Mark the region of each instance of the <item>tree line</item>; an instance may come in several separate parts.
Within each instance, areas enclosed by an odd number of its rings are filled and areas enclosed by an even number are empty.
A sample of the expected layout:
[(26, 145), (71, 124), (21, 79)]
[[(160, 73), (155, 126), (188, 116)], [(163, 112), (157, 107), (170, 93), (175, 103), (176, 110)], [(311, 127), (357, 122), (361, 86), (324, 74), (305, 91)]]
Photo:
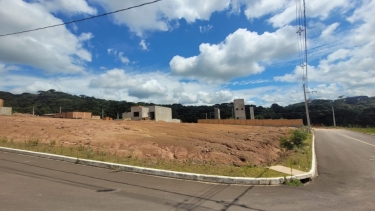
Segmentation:
[[(0, 91), (0, 98), (6, 102), (4, 106), (13, 107), (13, 113), (32, 113), (34, 106), (35, 115), (40, 115), (56, 113), (60, 112), (60, 106), (62, 112), (71, 111), (79, 111), (92, 112), (93, 115), (103, 115), (116, 119), (118, 114), (121, 119), (121, 114), (125, 112), (129, 112), (131, 107), (137, 105), (143, 106), (158, 105), (152, 103), (119, 101), (99, 99), (83, 95), (78, 96), (69, 94), (51, 89), (47, 91), (39, 91), (35, 94), (28, 93), (16, 94)], [(375, 97), (359, 96), (339, 99), (334, 101), (330, 100), (315, 100), (309, 103), (310, 118), (313, 125), (322, 125), (329, 126), (333, 125), (333, 120), (332, 105), (335, 113), (337, 126), (375, 126)], [(175, 104), (159, 105), (172, 108), (172, 117), (180, 120), (183, 122), (197, 122), (198, 119), (213, 118), (214, 108), (220, 108), (221, 119), (226, 119), (233, 118), (233, 102), (210, 105), (185, 106), (181, 104)], [(301, 103), (292, 104), (284, 107), (275, 103), (268, 107), (252, 105), (245, 105), (246, 118), (250, 119), (250, 107), (254, 107), (254, 114), (256, 119), (302, 119), (306, 125), (306, 119), (305, 106), (302, 101)]]

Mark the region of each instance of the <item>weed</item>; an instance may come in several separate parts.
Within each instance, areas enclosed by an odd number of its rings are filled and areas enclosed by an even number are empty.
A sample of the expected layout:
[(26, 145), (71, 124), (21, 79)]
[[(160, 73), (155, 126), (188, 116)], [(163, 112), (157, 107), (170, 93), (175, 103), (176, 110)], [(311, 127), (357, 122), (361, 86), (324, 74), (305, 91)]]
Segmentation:
[(7, 143), (8, 142), (8, 138), (4, 136), (5, 137), (0, 137), (0, 142), (3, 143)]
[(38, 146), (39, 142), (39, 139), (37, 138), (32, 138), (34, 139), (30, 139), (26, 141), (25, 142), (26, 146), (31, 147), (33, 147)]
[(284, 179), (284, 184), (290, 186), (294, 186), (296, 187), (303, 186), (303, 183), (299, 180), (295, 178), (291, 178), (290, 180), (287, 180), (285, 176)]
[(49, 144), (50, 147), (54, 147), (56, 145), (56, 141), (55, 140), (51, 140)]
[(80, 144), (77, 149), (79, 151), (84, 151), (85, 149), (84, 145)]

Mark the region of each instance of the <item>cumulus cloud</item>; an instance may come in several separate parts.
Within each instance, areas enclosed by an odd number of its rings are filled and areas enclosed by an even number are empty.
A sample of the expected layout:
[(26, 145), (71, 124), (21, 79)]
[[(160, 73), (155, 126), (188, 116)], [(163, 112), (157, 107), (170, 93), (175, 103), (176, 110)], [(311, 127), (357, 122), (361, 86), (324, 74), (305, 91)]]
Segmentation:
[[(158, 72), (148, 73), (126, 72), (121, 69), (112, 69), (91, 80), (89, 84), (89, 88), (102, 89), (107, 93), (120, 91), (135, 99), (141, 99), (148, 102), (161, 103), (163, 104), (168, 103), (195, 104), (212, 104), (226, 102), (230, 101), (233, 97), (233, 96), (229, 90), (221, 90), (220, 87), (215, 85), (195, 82), (181, 82), (179, 78), (165, 73)], [(204, 92), (200, 90), (205, 90)]]
[(227, 81), (237, 77), (260, 73), (264, 70), (264, 64), (294, 55), (297, 51), (297, 46), (294, 40), (289, 38), (295, 35), (295, 28), (288, 26), (271, 33), (267, 32), (260, 35), (256, 32), (252, 32), (245, 29), (238, 29), (232, 34), (228, 35), (224, 41), (218, 44), (201, 44), (199, 48), (200, 54), (196, 56), (185, 58), (181, 56), (174, 56), (170, 62), (170, 66), (173, 73), (184, 76), (207, 80), (212, 80)]
[[(184, 19), (189, 23), (195, 22), (197, 20), (208, 20), (213, 12), (218, 11), (222, 11), (228, 8), (230, 4), (230, 0), (203, 1), (199, 0), (191, 0), (187, 1), (183, 0), (163, 0), (163, 1), (125, 12), (114, 14), (114, 21), (116, 24), (128, 26), (130, 30), (140, 36), (144, 36), (144, 33), (150, 31), (167, 31), (173, 29), (173, 22), (176, 20)], [(113, 0), (109, 1), (103, 0), (92, 0), (104, 7), (106, 11), (112, 11), (117, 10), (120, 8), (125, 8), (147, 2), (146, 0), (129, 0), (125, 1), (121, 0)]]
[(198, 97), (201, 102), (208, 104), (214, 104), (226, 102), (230, 101), (234, 98), (233, 97), (232, 93), (228, 90), (220, 90), (222, 91), (208, 93), (202, 91), (198, 93)]
[(62, 12), (68, 14), (76, 14), (83, 13), (93, 15), (97, 13), (96, 9), (92, 7), (91, 7), (87, 4), (86, 0), (37, 0), (37, 2), (38, 2), (50, 12)]
[[(73, 34), (63, 26), (44, 30), (12, 36), (2, 37), (0, 40), (0, 62), (8, 64), (15, 64), (28, 65), (43, 70), (48, 73), (80, 73), (84, 72), (83, 63), (91, 61), (91, 53), (83, 47), (84, 43), (92, 38), (92, 34), (88, 33), (84, 33), (79, 36)], [(0, 34), (3, 34), (41, 27), (48, 25), (61, 24), (62, 21), (50, 14), (48, 10), (39, 3), (29, 3), (19, 0), (2, 0), (0, 3)]]

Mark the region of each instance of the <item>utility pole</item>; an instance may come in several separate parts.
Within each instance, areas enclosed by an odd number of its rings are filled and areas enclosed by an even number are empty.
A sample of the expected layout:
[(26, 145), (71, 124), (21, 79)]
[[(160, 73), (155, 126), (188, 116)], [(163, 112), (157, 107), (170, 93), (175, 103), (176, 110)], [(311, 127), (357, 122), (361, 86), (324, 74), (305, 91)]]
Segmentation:
[(61, 110), (61, 106), (60, 109), (60, 115), (62, 113)]
[(304, 97), (305, 103), (306, 113), (308, 128), (308, 132), (311, 133), (311, 129), (310, 120), (308, 107), (307, 102), (306, 95), (305, 84), (303, 85)]
[(333, 120), (334, 127), (336, 127), (336, 123), (335, 118), (334, 108), (332, 104), (332, 106)]

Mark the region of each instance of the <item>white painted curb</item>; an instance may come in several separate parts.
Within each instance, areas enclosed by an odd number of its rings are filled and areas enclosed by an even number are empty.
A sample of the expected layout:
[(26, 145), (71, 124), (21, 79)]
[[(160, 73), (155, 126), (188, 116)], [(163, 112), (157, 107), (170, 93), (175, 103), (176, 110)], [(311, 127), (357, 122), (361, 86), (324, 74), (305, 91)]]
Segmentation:
[[(103, 168), (114, 169), (124, 171), (139, 173), (158, 176), (174, 178), (179, 179), (191, 180), (216, 183), (233, 184), (254, 185), (278, 185), (284, 183), (284, 177), (262, 178), (231, 177), (211, 175), (189, 173), (148, 168), (126, 165), (106, 162), (96, 161), (84, 159), (79, 159), (72, 157), (30, 151), (14, 149), (10, 148), (0, 147), (0, 151), (44, 158), (68, 162), (77, 164), (81, 164), (91, 166)], [(289, 176), (286, 177), (287, 180), (294, 179), (301, 179), (312, 178), (315, 176), (316, 170), (314, 139), (315, 139), (313, 133), (312, 152), (312, 169), (308, 173), (299, 175)]]

